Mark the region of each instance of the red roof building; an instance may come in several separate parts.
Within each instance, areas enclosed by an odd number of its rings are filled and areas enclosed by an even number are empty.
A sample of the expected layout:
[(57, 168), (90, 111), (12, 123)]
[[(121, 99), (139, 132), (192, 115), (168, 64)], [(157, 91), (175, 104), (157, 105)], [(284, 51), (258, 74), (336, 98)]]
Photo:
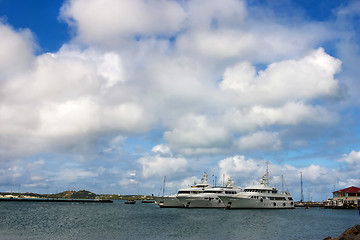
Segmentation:
[(340, 202), (352, 204), (359, 205), (360, 199), (360, 188), (353, 186), (350, 187), (336, 191), (333, 192), (333, 199)]

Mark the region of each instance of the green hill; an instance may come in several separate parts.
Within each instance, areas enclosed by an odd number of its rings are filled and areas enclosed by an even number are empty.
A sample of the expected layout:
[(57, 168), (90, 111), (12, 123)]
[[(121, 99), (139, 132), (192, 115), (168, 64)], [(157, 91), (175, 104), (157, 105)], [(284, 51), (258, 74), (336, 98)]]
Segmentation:
[(60, 193), (54, 194), (50, 194), (46, 196), (49, 198), (57, 198), (74, 199), (94, 199), (96, 196), (97, 195), (89, 191), (83, 190), (79, 190), (81, 191), (65, 191)]

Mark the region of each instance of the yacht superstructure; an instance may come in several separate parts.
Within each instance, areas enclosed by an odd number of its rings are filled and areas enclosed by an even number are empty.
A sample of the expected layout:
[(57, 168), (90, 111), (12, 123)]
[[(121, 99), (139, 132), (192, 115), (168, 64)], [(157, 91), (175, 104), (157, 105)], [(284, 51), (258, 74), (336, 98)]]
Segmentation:
[(269, 175), (268, 166), (267, 164), (265, 173), (260, 180), (259, 185), (255, 185), (251, 186), (245, 188), (244, 191), (233, 196), (227, 196), (223, 194), (219, 195), (220, 198), (223, 202), (226, 208), (261, 208), (284, 209), (290, 209), (295, 208), (293, 199), (289, 192), (280, 192), (276, 187), (270, 186), (270, 180)]

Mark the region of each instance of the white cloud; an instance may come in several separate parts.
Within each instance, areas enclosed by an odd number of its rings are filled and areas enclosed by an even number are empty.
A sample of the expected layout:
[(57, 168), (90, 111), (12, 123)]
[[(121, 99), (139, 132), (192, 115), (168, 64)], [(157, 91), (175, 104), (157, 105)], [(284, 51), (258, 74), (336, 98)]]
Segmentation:
[(106, 86), (110, 87), (114, 85), (119, 81), (123, 82), (124, 80), (123, 71), (120, 56), (114, 53), (106, 53), (103, 57), (102, 61), (98, 67), (98, 74), (104, 77), (108, 82)]
[(205, 116), (189, 115), (179, 119), (173, 129), (164, 133), (164, 138), (168, 141), (170, 146), (175, 149), (180, 149), (185, 152), (189, 154), (204, 153), (213, 153), (217, 151), (221, 151), (220, 149), (225, 146), (229, 143), (230, 137), (227, 131), (222, 127), (210, 122)]
[(30, 31), (26, 29), (17, 32), (8, 25), (4, 24), (0, 21), (0, 80), (0, 84), (5, 80), (6, 80), (10, 77), (19, 73), (22, 73), (28, 70), (32, 67), (34, 59), (33, 50), (34, 43), (32, 39), (32, 35)]
[(255, 47), (255, 36), (249, 33), (245, 32), (230, 30), (217, 30), (219, 31), (207, 32), (196, 32), (191, 34), (185, 35), (180, 37), (178, 44), (179, 48), (183, 51), (194, 52), (194, 51), (201, 55), (214, 58), (220, 59), (241, 56), (246, 56), (250, 55)]
[(262, 151), (277, 151), (281, 149), (282, 145), (282, 143), (279, 137), (279, 134), (274, 132), (265, 132), (261, 131), (263, 132), (256, 132), (252, 134), (240, 137), (236, 144), (239, 149), (243, 151), (259, 150)]
[(242, 62), (233, 67), (226, 70), (222, 80), (219, 85), (222, 90), (230, 90), (237, 94), (239, 104), (247, 105), (250, 104), (260, 104), (264, 105), (279, 104), (288, 101), (299, 101), (297, 100), (309, 101), (314, 99), (331, 98), (338, 97), (340, 93), (338, 80), (334, 79), (334, 75), (340, 71), (341, 61), (326, 54), (321, 47), (299, 60), (287, 60), (270, 64), (267, 69), (256, 74), (255, 67), (248, 62)]
[(77, 180), (84, 179), (94, 178), (99, 176), (98, 173), (91, 171), (78, 168), (68, 168), (70, 169), (65, 169), (61, 170), (55, 174), (55, 176), (50, 180), (54, 180), (66, 183), (72, 182), (76, 182)]
[(351, 151), (351, 153), (349, 154), (344, 154), (342, 158), (338, 161), (342, 162), (346, 162), (348, 164), (352, 165), (356, 165), (356, 164), (360, 165), (360, 151), (356, 152), (357, 151)]
[(135, 179), (129, 178), (131, 179), (127, 178), (125, 178), (123, 179), (118, 182), (120, 186), (127, 186), (135, 184), (138, 184), (138, 181)]
[(78, 38), (85, 43), (103, 43), (112, 45), (118, 42), (122, 37), (126, 37), (135, 34), (145, 35), (162, 34), (169, 35), (175, 33), (180, 30), (183, 21), (185, 17), (184, 11), (178, 2), (161, 0), (157, 1), (131, 0), (120, 1), (114, 0), (106, 0), (101, 2), (94, 0), (69, 0), (62, 6), (61, 16), (69, 25), (74, 27), (77, 31)]
[[(135, 98), (133, 93), (124, 87), (123, 91), (127, 93), (115, 98), (112, 96), (119, 93), (117, 84), (125, 84), (126, 80), (121, 58), (118, 54), (111, 52), (101, 52), (90, 49), (81, 51), (75, 46), (65, 46), (57, 53), (48, 53), (33, 57), (31, 66), (9, 77), (8, 81), (4, 82), (1, 89), (3, 100), (0, 106), (0, 130), (0, 153), (6, 156), (32, 154), (43, 151), (55, 150), (61, 147), (72, 146), (85, 138), (92, 138), (110, 131), (134, 132), (138, 133), (147, 130), (152, 121), (151, 114), (145, 112), (143, 104)], [(14, 31), (10, 33), (21, 40), (22, 34)], [(12, 31), (8, 27), (6, 31)]]
[(220, 161), (219, 161), (218, 165), (220, 168), (220, 175), (222, 176), (223, 174), (230, 175), (250, 176), (251, 175), (262, 174), (260, 173), (261, 165), (262, 163), (256, 161), (252, 159), (248, 159), (246, 160), (244, 156), (237, 155), (235, 156), (226, 158)]
[(38, 160), (27, 164), (28, 169), (40, 168), (41, 167), (45, 165), (45, 161), (44, 159), (40, 159)]
[(152, 151), (157, 154), (140, 158), (138, 161), (142, 168), (142, 177), (147, 178), (157, 176), (176, 175), (174, 174), (186, 172), (188, 165), (188, 163), (186, 159), (182, 157), (174, 157), (170, 156), (168, 157), (164, 157), (159, 155), (159, 146), (155, 146)]
[(157, 145), (152, 148), (152, 152), (153, 152), (160, 155), (167, 155), (172, 156), (172, 155), (171, 151), (169, 147), (163, 144), (159, 144), (161, 145)]
[(343, 171), (346, 171), (347, 174), (344, 174), (343, 177), (342, 181), (347, 183), (352, 186), (352, 185), (359, 186), (360, 184), (359, 172), (360, 166), (360, 151), (356, 151), (352, 150), (349, 154), (344, 154), (339, 160), (338, 158), (338, 162), (343, 163), (344, 163), (342, 167), (341, 165)]
[(138, 180), (136, 179), (137, 175), (136, 170), (129, 170), (124, 174), (123, 175), (122, 179), (118, 182), (120, 186), (124, 186), (125, 187), (131, 185), (138, 184)]
[(294, 126), (302, 124), (321, 125), (333, 125), (339, 121), (339, 117), (336, 113), (330, 112), (325, 108), (321, 106), (313, 106), (300, 102), (287, 102), (284, 106), (278, 107), (268, 107), (256, 105), (249, 108), (230, 109), (224, 116), (224, 121), (233, 131), (242, 132), (254, 131), (258, 128), (260, 128), (277, 125), (280, 126)]
[(237, 27), (242, 24), (246, 15), (246, 8), (243, 0), (238, 0), (208, 0), (205, 5), (204, 2), (200, 0), (191, 0), (193, 1), (188, 1), (186, 6), (188, 19), (187, 23), (189, 28), (192, 30), (199, 30), (199, 31), (213, 28), (214, 29), (226, 27), (231, 26)]
[(99, 120), (97, 114), (98, 111), (95, 100), (88, 98), (82, 98), (77, 100), (72, 101), (68, 101), (60, 104), (48, 104), (41, 109), (40, 114), (40, 125), (39, 134), (40, 134), (46, 137), (59, 137), (61, 138), (65, 136), (69, 137), (73, 136), (86, 134), (92, 131), (99, 129)]
[(20, 104), (28, 103), (37, 104), (46, 101), (64, 101), (81, 96), (88, 96), (96, 94), (101, 86), (101, 82), (97, 79), (96, 66), (93, 61), (87, 61), (80, 58), (59, 57), (57, 54), (44, 54), (36, 57), (36, 64), (32, 71), (24, 73), (11, 81), (4, 88), (7, 99), (15, 103), (19, 102)]

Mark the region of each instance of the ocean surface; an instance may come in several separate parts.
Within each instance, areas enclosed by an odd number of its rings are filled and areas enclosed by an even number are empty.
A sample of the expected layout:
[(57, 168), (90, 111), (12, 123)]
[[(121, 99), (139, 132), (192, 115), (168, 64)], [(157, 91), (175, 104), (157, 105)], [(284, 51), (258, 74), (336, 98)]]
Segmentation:
[(336, 237), (349, 227), (360, 223), (360, 218), (358, 210), (338, 210), (313, 208), (309, 209), (300, 208), (285, 210), (234, 210), (212, 209), (192, 209), (160, 208), (155, 204), (138, 202), (132, 205), (126, 204), (120, 200), (113, 203), (64, 203), (14, 202), (0, 202), (0, 240), (43, 239), (65, 239), (88, 240), (99, 239), (103, 240), (112, 239), (214, 239), (277, 239), (307, 239), (322, 239), (327, 236)]

